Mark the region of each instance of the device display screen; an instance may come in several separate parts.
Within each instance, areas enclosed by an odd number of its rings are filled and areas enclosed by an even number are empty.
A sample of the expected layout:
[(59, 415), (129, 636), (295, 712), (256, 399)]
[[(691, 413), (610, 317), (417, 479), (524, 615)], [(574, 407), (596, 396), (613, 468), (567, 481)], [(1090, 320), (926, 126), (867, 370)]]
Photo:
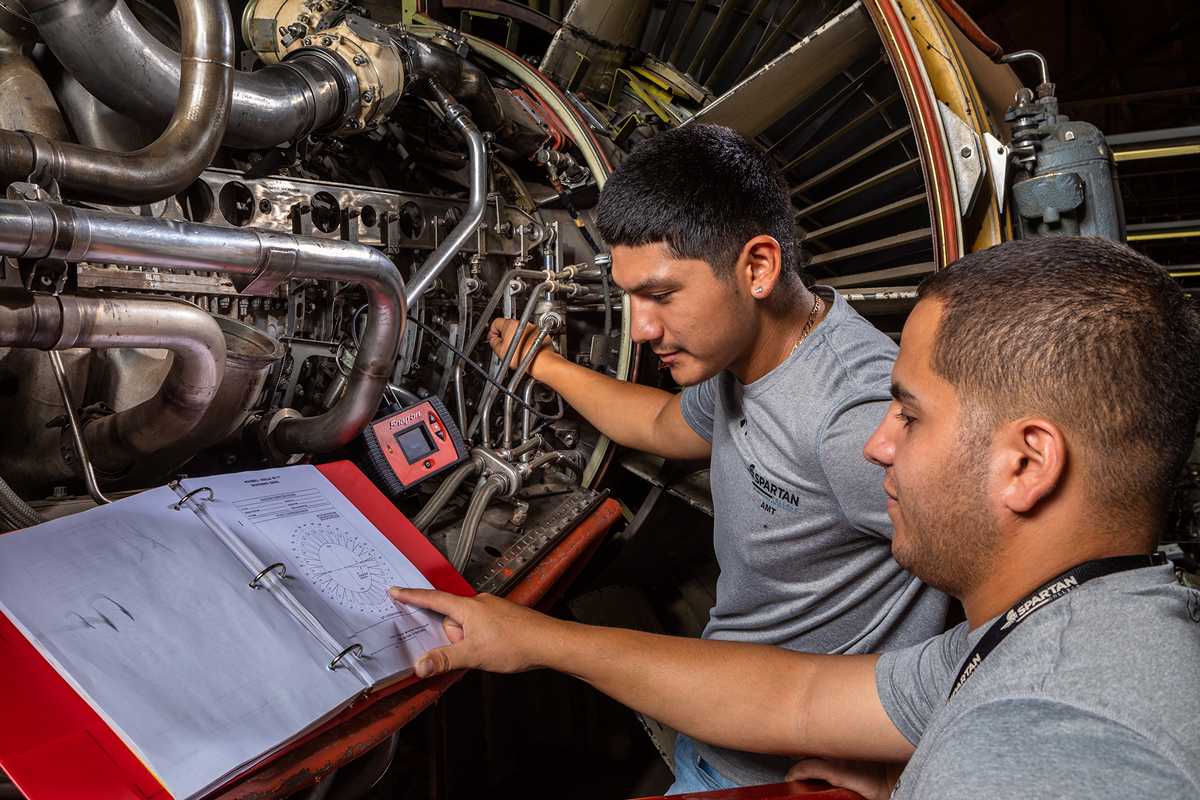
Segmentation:
[(424, 424), (419, 424), (395, 434), (395, 439), (409, 463), (414, 463), (434, 452), (436, 447)]

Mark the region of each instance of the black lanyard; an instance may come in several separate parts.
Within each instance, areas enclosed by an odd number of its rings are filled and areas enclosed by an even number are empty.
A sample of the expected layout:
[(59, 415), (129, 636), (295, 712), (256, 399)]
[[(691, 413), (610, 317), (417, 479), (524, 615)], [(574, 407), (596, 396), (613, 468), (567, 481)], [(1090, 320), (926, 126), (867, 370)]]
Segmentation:
[(1157, 552), (1151, 555), (1124, 556), (1101, 559), (1085, 562), (1055, 577), (1012, 607), (1004, 616), (996, 620), (978, 642), (961, 667), (949, 693), (949, 701), (973, 674), (981, 663), (1000, 643), (1010, 633), (1034, 612), (1067, 594), (1089, 580), (1123, 571), (1166, 564), (1167, 560), (1164, 554)]

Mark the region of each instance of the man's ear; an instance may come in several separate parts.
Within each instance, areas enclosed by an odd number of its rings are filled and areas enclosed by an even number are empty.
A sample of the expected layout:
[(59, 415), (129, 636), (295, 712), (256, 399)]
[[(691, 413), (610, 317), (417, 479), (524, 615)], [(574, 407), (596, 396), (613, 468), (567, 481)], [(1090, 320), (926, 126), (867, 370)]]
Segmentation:
[(782, 263), (781, 256), (781, 248), (777, 240), (768, 235), (758, 235), (747, 241), (739, 255), (737, 270), (739, 280), (744, 281), (746, 290), (754, 298), (760, 300), (769, 297), (776, 288), (780, 280)]
[(993, 435), (994, 467), (999, 474), (994, 474), (1000, 488), (999, 499), (1005, 508), (1015, 514), (1028, 514), (1054, 493), (1064, 479), (1067, 466), (1066, 438), (1059, 426), (1044, 418), (1030, 417), (1002, 425)]

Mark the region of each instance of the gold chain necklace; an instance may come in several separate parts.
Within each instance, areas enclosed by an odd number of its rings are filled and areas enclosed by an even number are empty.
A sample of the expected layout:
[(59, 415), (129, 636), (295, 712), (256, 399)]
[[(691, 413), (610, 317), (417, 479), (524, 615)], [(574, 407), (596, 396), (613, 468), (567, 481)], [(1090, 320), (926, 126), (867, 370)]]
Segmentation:
[(824, 302), (814, 290), (814, 302), (809, 314), (802, 332), (789, 353), (793, 353), (806, 338), (811, 331), (817, 316), (818, 308), (823, 308)]

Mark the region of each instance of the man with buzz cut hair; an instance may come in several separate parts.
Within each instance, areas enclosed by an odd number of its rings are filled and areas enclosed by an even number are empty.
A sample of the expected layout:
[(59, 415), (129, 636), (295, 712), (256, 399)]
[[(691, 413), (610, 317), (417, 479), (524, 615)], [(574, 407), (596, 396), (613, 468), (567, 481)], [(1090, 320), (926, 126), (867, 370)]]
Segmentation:
[(698, 641), (565, 623), (487, 595), (465, 598), (429, 591), (392, 589), (392, 598), (446, 614), (450, 645), (430, 652), (416, 666), (421, 676), (469, 666), (508, 672), (544, 666), (570, 673), (620, 701), (701, 739), (730, 747), (801, 756), (789, 778), (820, 778), (871, 798), (902, 800), (1057, 798), (1105, 800), (1200, 797), (1200, 589), (1155, 552), (1171, 490), (1194, 439), (1200, 405), (1200, 316), (1164, 269), (1124, 246), (1098, 239), (1053, 237), (1009, 243), (970, 255), (925, 281), (904, 330), (891, 382), (892, 407), (865, 447), (866, 457), (883, 467), (895, 558), (919, 577), (962, 600), (967, 621), (918, 645), (877, 655), (815, 655), (750, 644)]
[[(596, 223), (612, 251), (612, 278), (629, 296), (633, 340), (649, 347), (684, 389), (681, 395), (617, 380), (575, 364), (546, 348), (533, 361), (531, 376), (554, 389), (590, 423), (619, 444), (670, 458), (711, 458), (715, 550), (720, 572), (704, 638), (765, 644), (816, 653), (868, 653), (912, 645), (944, 630), (948, 599), (907, 573), (890, 555), (891, 528), (879, 468), (861, 459), (862, 446), (885, 413), (895, 345), (828, 287), (806, 287), (799, 274), (792, 204), (779, 171), (758, 147), (730, 128), (695, 124), (664, 132), (636, 148), (611, 176), (600, 197)], [(680, 735), (675, 745), (675, 793), (780, 781), (789, 765), (785, 759), (743, 753)], [(489, 341), (502, 358), (517, 322), (494, 320)], [(513, 361), (519, 361), (532, 340), (530, 325)]]

